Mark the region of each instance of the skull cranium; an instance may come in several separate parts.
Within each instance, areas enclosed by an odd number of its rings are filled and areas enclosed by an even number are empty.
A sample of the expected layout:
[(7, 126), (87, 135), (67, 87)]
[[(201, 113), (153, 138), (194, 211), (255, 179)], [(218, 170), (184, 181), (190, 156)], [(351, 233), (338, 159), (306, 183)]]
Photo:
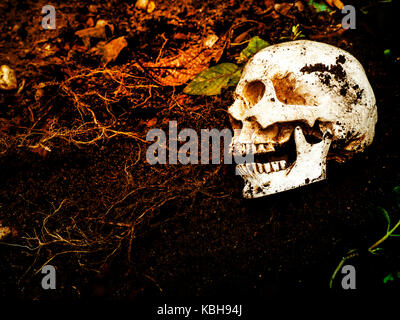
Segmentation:
[(235, 133), (232, 142), (233, 151), (243, 155), (254, 149), (255, 163), (238, 164), (237, 170), (246, 182), (243, 194), (245, 198), (256, 198), (295, 188), (326, 179), (326, 159), (332, 159), (342, 162), (365, 149), (373, 140), (377, 115), (375, 96), (361, 64), (351, 55), (343, 50), (327, 44), (305, 40), (301, 40), (269, 46), (258, 53), (246, 64), (234, 95), (235, 101), (228, 110)]

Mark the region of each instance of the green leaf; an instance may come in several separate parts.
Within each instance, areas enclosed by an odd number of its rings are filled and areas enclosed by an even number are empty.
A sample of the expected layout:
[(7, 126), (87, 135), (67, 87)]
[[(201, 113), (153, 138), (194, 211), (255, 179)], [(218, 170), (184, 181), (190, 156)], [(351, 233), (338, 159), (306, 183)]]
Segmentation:
[(384, 285), (385, 284), (390, 281), (394, 281), (393, 275), (391, 274), (387, 275), (383, 280)]
[(241, 77), (242, 68), (240, 68), (233, 74), (232, 75), (228, 83), (228, 86), (233, 86), (237, 85)]
[(400, 195), (400, 185), (398, 187), (397, 185), (394, 189), (393, 187), (393, 192)]
[(222, 63), (201, 72), (187, 85), (183, 91), (184, 93), (192, 95), (216, 95), (221, 93), (221, 89), (224, 88), (235, 85), (237, 84), (240, 78), (242, 69), (236, 65), (232, 63)]
[(247, 61), (250, 57), (259, 51), (270, 45), (268, 42), (263, 40), (257, 36), (255, 36), (249, 40), (249, 42), (247, 46), (240, 54), (236, 59), (238, 63), (242, 63)]
[(383, 249), (378, 247), (378, 248), (371, 250), (368, 251), (372, 254), (375, 254), (380, 251), (383, 251)]
[(316, 11), (317, 12), (332, 12), (332, 11), (326, 4), (322, 3), (315, 2), (312, 0), (310, 0), (308, 4), (313, 7)]
[(388, 229), (390, 229), (391, 221), (390, 217), (386, 209), (382, 208), (383, 207), (378, 207), (378, 209), (384, 216), (387, 221), (388, 225)]

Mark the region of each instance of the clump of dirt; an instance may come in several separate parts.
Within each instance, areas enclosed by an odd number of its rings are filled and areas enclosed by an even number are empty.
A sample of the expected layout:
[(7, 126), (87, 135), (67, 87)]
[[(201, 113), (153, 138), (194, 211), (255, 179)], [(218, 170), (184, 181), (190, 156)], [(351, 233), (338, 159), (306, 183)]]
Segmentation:
[[(346, 78), (346, 73), (342, 66), (338, 62), (337, 64), (328, 66), (321, 63), (311, 65), (307, 65), (301, 68), (300, 71), (304, 73), (311, 73), (318, 72), (322, 74), (327, 73), (328, 73), (333, 76), (336, 80), (340, 82), (345, 80)], [(330, 83), (329, 78), (325, 78), (323, 74), (322, 79), (323, 83), (330, 85)]]

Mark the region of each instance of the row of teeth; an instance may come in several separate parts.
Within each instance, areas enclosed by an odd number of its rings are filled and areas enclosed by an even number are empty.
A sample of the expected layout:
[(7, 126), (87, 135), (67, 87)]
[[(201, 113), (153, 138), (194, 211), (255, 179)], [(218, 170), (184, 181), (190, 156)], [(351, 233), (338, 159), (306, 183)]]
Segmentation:
[(268, 163), (257, 163), (245, 164), (241, 164), (237, 166), (238, 171), (242, 174), (247, 174), (253, 172), (261, 174), (264, 173), (276, 172), (281, 170), (285, 170), (287, 167), (287, 163), (284, 159), (280, 161), (276, 161)]
[(262, 143), (260, 144), (246, 143), (238, 143), (233, 145), (232, 146), (232, 150), (235, 152), (242, 154), (249, 154), (250, 152), (255, 153), (264, 153), (274, 151), (274, 147), (270, 144), (266, 144)]

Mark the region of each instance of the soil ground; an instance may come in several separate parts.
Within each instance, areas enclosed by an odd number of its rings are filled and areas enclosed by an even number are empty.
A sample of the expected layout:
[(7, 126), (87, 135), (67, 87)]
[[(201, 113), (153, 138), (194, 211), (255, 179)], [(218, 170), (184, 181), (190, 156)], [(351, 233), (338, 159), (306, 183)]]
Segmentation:
[[(348, 262), (356, 267), (358, 291), (399, 288), (400, 254), (398, 239), (389, 238), (378, 255), (369, 254), (367, 249), (386, 233), (386, 220), (377, 207), (384, 207), (390, 214), (394, 224), (400, 217), (393, 188), (400, 184), (398, 124), (400, 120), (399, 52), (395, 46), (395, 11), (390, 3), (348, 1), (357, 8), (357, 29), (343, 32), (336, 28), (344, 15), (339, 11), (317, 13), (304, 1), (304, 10), (272, 15), (269, 9), (274, 1), (157, 1), (153, 12), (136, 9), (133, 1), (53, 1), (57, 14), (57, 30), (41, 29), (41, 9), (48, 1), (6, 1), (0, 4), (3, 13), (0, 25), (0, 63), (10, 65), (16, 72), (20, 90), (2, 91), (0, 97), (0, 223), (12, 232), (0, 242), (0, 296), (31, 300), (100, 297), (110, 299), (130, 299), (179, 296), (249, 296), (268, 297), (279, 293), (298, 290), (314, 292), (328, 291), (330, 277), (343, 256), (351, 249), (358, 249), (361, 254)], [(291, 28), (298, 24), (305, 38), (333, 44), (353, 54), (363, 65), (376, 95), (379, 118), (374, 142), (366, 151), (345, 164), (329, 163), (327, 181), (251, 201), (242, 198), (243, 180), (234, 174), (233, 165), (150, 165), (145, 161), (147, 132), (152, 128), (167, 129), (169, 120), (177, 120), (179, 129), (230, 128), (226, 111), (232, 102), (233, 87), (226, 88), (217, 96), (190, 96), (182, 93), (184, 86), (167, 86), (158, 84), (153, 77), (139, 68), (136, 63), (156, 60), (162, 49), (166, 56), (176, 54), (194, 46), (211, 32), (221, 37), (234, 25), (238, 25), (219, 62), (233, 62), (245, 45), (232, 45), (256, 35), (274, 44), (292, 38)], [(105, 41), (124, 36), (128, 43), (115, 60), (105, 66), (74, 32), (93, 26), (100, 18), (115, 26)], [(41, 267), (48, 263), (57, 268), (57, 289), (46, 291), (41, 288)], [(340, 292), (340, 279), (334, 282), (334, 288)], [(90, 49), (101, 40), (91, 39)], [(383, 282), (390, 273), (394, 279)]]

